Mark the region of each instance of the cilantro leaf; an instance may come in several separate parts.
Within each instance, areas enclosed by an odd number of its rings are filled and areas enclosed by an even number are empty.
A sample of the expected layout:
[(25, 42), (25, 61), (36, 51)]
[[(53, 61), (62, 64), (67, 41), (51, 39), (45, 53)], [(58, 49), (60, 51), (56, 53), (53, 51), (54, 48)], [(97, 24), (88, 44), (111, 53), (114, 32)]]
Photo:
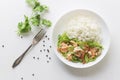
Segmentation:
[(57, 43), (58, 47), (59, 47), (62, 42), (69, 42), (70, 40), (66, 33), (67, 32), (63, 33), (62, 35), (58, 35), (58, 45)]
[(39, 26), (40, 24), (40, 15), (38, 14), (30, 18), (30, 22), (31, 22), (33, 26)]
[(37, 1), (39, 0), (26, 0), (27, 4), (33, 8), (37, 5), (36, 4), (40, 3)]
[(26, 0), (26, 1), (28, 4), (29, 5), (32, 7), (34, 12), (42, 12), (49, 9), (48, 8), (46, 5), (42, 5), (37, 1), (39, 0)]
[(31, 25), (30, 27), (29, 21), (27, 16), (24, 16), (25, 20), (24, 22), (19, 22), (18, 25), (18, 34), (29, 32), (31, 29)]
[(32, 15), (29, 20), (27, 16), (25, 16), (25, 21), (23, 22), (19, 22), (18, 25), (18, 34), (20, 35), (22, 33), (26, 33), (30, 31), (31, 31), (31, 26), (38, 26), (42, 25), (46, 27), (50, 27), (51, 26), (51, 22), (48, 20), (41, 18), (41, 14), (39, 14), (45, 11), (49, 9), (48, 8), (46, 5), (41, 5), (39, 1), (38, 3), (38, 0), (26, 0), (27, 4), (32, 7), (33, 14), (34, 14), (36, 15)]
[(42, 19), (42, 24), (48, 27), (50, 27), (52, 25), (51, 21), (44, 19)]
[(89, 61), (88, 55), (86, 53), (85, 55), (84, 59), (85, 57), (85, 62), (88, 63)]
[(49, 10), (47, 9), (49, 8), (45, 5), (36, 5), (38, 6), (34, 7), (33, 11), (37, 12), (41, 12)]

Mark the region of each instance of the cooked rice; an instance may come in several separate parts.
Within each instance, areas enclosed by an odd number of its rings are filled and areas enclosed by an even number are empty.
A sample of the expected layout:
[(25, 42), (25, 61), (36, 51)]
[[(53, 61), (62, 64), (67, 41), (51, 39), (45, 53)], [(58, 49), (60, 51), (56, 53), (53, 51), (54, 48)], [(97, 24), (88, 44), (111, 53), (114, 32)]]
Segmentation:
[(82, 41), (93, 40), (94, 41), (101, 42), (101, 38), (100, 35), (101, 31), (100, 27), (95, 20), (90, 17), (86, 16), (77, 16), (71, 19), (70, 20), (67, 25), (68, 28), (66, 32), (68, 33), (66, 34), (70, 37), (68, 38), (77, 38)]

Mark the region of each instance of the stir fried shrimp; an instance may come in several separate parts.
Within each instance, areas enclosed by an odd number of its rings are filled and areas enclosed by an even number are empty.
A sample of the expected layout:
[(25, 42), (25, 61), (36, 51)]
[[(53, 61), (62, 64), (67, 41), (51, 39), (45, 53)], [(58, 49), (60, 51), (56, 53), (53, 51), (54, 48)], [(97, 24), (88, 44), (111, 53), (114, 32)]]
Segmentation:
[(90, 62), (94, 61), (101, 53), (103, 48), (102, 47), (100, 44), (100, 43), (93, 41), (81, 41), (77, 39), (70, 39), (67, 37), (68, 36), (64, 34), (64, 36), (60, 36), (58, 43), (58, 51), (68, 60), (74, 62), (80, 62), (84, 64)]

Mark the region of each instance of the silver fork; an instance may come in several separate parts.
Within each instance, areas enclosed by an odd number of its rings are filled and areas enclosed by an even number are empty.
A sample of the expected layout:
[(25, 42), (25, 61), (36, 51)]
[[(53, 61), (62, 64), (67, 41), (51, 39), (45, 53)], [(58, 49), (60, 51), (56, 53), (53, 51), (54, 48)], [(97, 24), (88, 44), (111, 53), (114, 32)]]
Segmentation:
[(37, 44), (42, 38), (45, 34), (46, 33), (46, 29), (42, 29), (42, 27), (38, 33), (37, 33), (33, 39), (32, 43), (31, 44), (25, 51), (25, 52), (16, 59), (12, 66), (12, 68), (14, 68), (18, 65), (19, 65), (22, 60), (30, 48)]

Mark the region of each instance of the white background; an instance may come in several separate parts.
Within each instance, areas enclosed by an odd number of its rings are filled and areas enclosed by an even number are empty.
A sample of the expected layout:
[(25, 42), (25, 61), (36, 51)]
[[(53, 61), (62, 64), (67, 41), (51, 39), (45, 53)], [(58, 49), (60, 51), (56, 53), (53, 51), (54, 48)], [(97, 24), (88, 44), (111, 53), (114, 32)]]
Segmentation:
[[(31, 10), (25, 2), (25, 0), (0, 0), (0, 80), (21, 80), (21, 76), (25, 80), (120, 80), (120, 48), (120, 35), (119, 37), (120, 31), (120, 1), (118, 0), (38, 0), (43, 4), (47, 4), (50, 8), (49, 12), (46, 17), (52, 21), (53, 22), (53, 26), (51, 27), (47, 33), (47, 34), (50, 39), (43, 37), (45, 38), (37, 45), (31, 50), (29, 52), (24, 59), (20, 65), (14, 69), (11, 68), (12, 64), (17, 57), (29, 46), (33, 37), (37, 31), (37, 29), (35, 29), (29, 34), (31, 35), (23, 36), (22, 40), (20, 37), (16, 35), (17, 26), (18, 22), (23, 20), (23, 16), (26, 15), (30, 16), (31, 12)], [(69, 11), (76, 9), (87, 9), (95, 12), (101, 16), (105, 21), (107, 24), (111, 34), (111, 45), (107, 55), (104, 58), (101, 62), (94, 66), (86, 69), (78, 69), (72, 68), (62, 63), (55, 55), (53, 51), (49, 46), (51, 45), (51, 37), (52, 29), (57, 20), (65, 13)], [(45, 49), (50, 49), (50, 53), (49, 54), (47, 51), (43, 52), (39, 51)], [(43, 47), (43, 40), (45, 40), (45, 47)], [(45, 56), (48, 55), (48, 57), (51, 57), (51, 60)], [(41, 58), (38, 60), (35, 58)], [(4, 48), (1, 46), (4, 45)], [(33, 59), (34, 55), (35, 59)], [(49, 63), (46, 62), (49, 61)], [(31, 75), (34, 74), (34, 76)]]

